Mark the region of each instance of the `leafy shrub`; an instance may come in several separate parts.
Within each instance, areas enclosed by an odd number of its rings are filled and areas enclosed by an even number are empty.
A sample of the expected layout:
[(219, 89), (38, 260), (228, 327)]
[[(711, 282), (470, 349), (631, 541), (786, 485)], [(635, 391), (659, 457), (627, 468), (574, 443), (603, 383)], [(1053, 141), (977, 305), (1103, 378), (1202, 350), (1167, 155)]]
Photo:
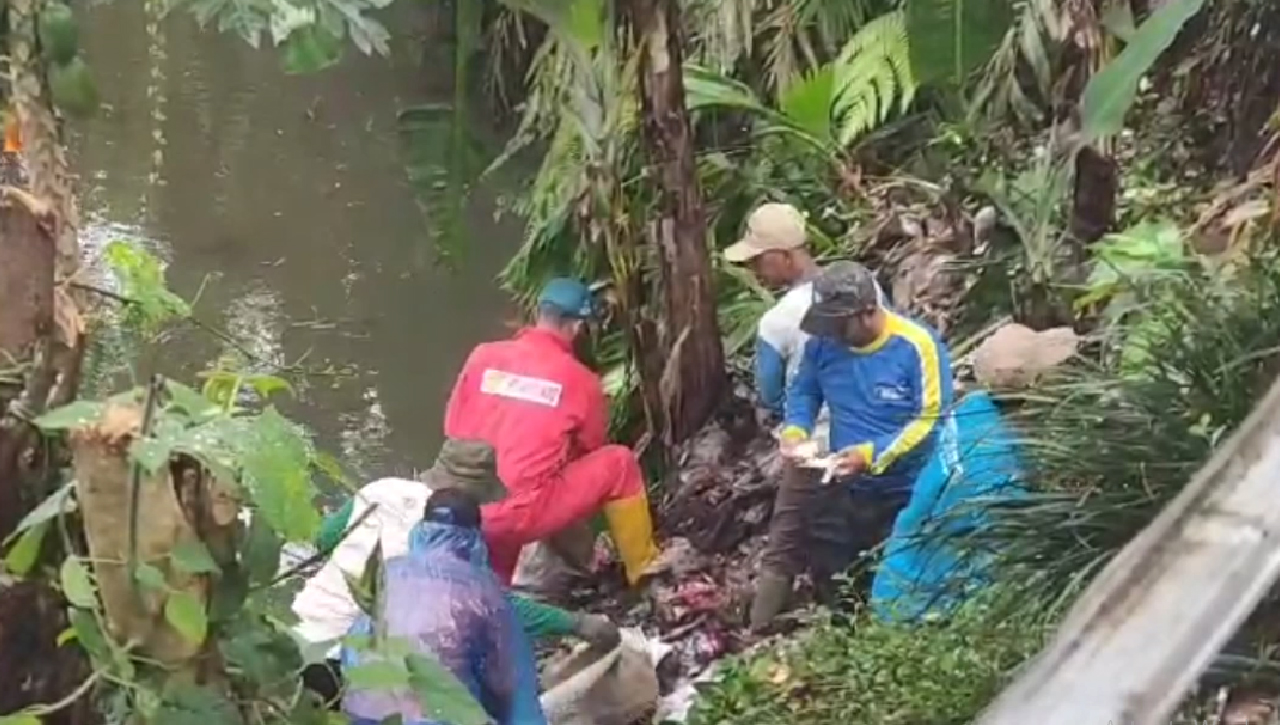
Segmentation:
[(1003, 593), (990, 593), (962, 605), (951, 619), (918, 626), (880, 622), (864, 611), (847, 621), (827, 617), (781, 649), (734, 660), (722, 670), (718, 680), (704, 689), (689, 719), (690, 725), (737, 725), (789, 723), (793, 725), (881, 725), (926, 723), (937, 725), (968, 723), (998, 692), (1016, 667), (1041, 647), (1047, 628), (1044, 611), (1030, 608), (1009, 609)]
[[(1127, 317), (1098, 361), (1068, 369), (1021, 401), (1012, 417), (1024, 433), (1023, 450), (1031, 475), (1032, 492), (1021, 501), (996, 503), (992, 527), (966, 535), (974, 548), (999, 553), (1011, 565), (1038, 575), (1016, 579), (1035, 582), (1033, 596), (1059, 595), (1069, 597), (1154, 518), (1167, 502), (1178, 494), (1224, 436), (1243, 422), (1277, 374), (1275, 353), (1280, 342), (1280, 268), (1262, 259), (1227, 276), (1223, 271), (1198, 270), (1164, 276), (1141, 289), (1141, 303)], [(1132, 368), (1136, 348), (1145, 362), (1139, 371)]]

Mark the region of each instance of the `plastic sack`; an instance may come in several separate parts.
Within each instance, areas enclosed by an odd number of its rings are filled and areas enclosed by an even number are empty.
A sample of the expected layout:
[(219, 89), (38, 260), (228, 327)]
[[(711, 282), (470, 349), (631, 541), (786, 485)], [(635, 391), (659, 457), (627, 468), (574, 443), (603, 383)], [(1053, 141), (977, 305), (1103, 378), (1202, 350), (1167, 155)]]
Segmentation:
[(987, 392), (975, 392), (965, 396), (945, 419), (937, 447), (916, 481), (910, 501), (897, 518), (882, 561), (873, 581), (871, 596), (872, 609), (880, 619), (913, 621), (932, 613), (945, 614), (973, 588), (984, 586), (990, 557), (984, 553), (966, 550), (963, 533), (991, 525), (985, 508), (995, 502), (1022, 496), (1022, 469), (1017, 438)]
[(512, 588), (517, 591), (545, 601), (558, 602), (563, 600), (579, 582), (590, 576), (590, 567), (594, 555), (595, 535), (590, 526), (584, 523), (567, 529), (546, 540), (523, 546), (512, 581)]
[(636, 630), (623, 630), (620, 645), (607, 653), (588, 647), (580, 649), (549, 666), (543, 678), (544, 692), (541, 697), (542, 708), (549, 725), (631, 725), (649, 721), (659, 704), (659, 685), (654, 658), (649, 641)]
[[(537, 667), (531, 647), (503, 589), (489, 567), (486, 548), (477, 530), (423, 521), (411, 531), (408, 555), (388, 559), (384, 568), (384, 594), (378, 618), (380, 633), (389, 639), (403, 641), (427, 652), (450, 671), (489, 714), (503, 714), (498, 725), (536, 725), (544, 723), (537, 700)], [(399, 714), (406, 725), (441, 722), (431, 710), (432, 703), (420, 703), (417, 695), (405, 689), (347, 689), (342, 708), (351, 718), (376, 721)], [(376, 661), (380, 654), (344, 647), (341, 654), (344, 669)], [(370, 618), (361, 614), (352, 630), (355, 635), (372, 632)]]

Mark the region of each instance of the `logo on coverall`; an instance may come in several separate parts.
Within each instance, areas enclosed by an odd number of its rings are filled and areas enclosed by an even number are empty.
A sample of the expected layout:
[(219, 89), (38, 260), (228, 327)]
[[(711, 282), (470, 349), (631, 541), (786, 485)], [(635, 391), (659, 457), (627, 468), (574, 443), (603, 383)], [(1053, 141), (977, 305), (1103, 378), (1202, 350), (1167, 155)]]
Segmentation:
[(495, 369), (486, 369), (483, 374), (480, 387), (481, 393), (529, 402), (554, 408), (559, 406), (563, 385), (549, 380), (526, 376)]

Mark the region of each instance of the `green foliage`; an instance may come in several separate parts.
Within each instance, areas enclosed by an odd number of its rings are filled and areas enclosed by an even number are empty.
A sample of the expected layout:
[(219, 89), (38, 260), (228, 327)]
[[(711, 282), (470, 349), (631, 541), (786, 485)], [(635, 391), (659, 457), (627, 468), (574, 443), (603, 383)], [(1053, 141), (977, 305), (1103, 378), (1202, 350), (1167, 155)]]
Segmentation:
[(1044, 111), (1053, 92), (1054, 75), (1064, 39), (1064, 21), (1059, 4), (1054, 0), (1026, 0), (1019, 4), (1016, 15), (987, 66), (974, 85), (970, 98), (969, 116), (973, 122), (984, 116), (988, 123), (1002, 123), (1013, 120), (1029, 125), (1037, 124), (1044, 119)]
[(1205, 0), (1171, 0), (1154, 10), (1150, 17), (1139, 26), (1122, 52), (1090, 79), (1081, 99), (1081, 113), (1082, 133), (1086, 139), (1095, 139), (1116, 134), (1122, 129), (1125, 115), (1133, 104), (1141, 77), (1149, 72), (1157, 59), (1172, 43), (1186, 22), (1201, 9)]
[(682, 14), (690, 36), (685, 57), (704, 67), (724, 74), (746, 66), (761, 68), (764, 88), (780, 91), (802, 76), (812, 65), (815, 58), (829, 58), (871, 18), (884, 9), (885, 4), (876, 0), (852, 0), (836, 3), (819, 0), (792, 0), (782, 3), (768, 3), (751, 0), (720, 2), (713, 0), (690, 0), (682, 4)]
[(125, 306), (123, 323), (147, 333), (153, 332), (172, 318), (190, 316), (190, 307), (183, 299), (169, 290), (166, 286), (162, 264), (159, 259), (137, 245), (127, 241), (115, 240), (105, 246), (102, 253), (102, 259), (119, 281), (121, 295), (129, 299), (130, 303)]
[(282, 65), (288, 73), (311, 73), (336, 65), (342, 58), (342, 38), (325, 28), (317, 26), (304, 26), (296, 29), (287, 36), (282, 45)]
[[(1113, 298), (1124, 292), (1124, 287), (1147, 282), (1157, 273), (1182, 270), (1188, 261), (1181, 230), (1175, 223), (1167, 220), (1142, 222), (1127, 230), (1106, 236), (1095, 245), (1091, 272), (1084, 292), (1074, 303), (1080, 308)], [(1131, 294), (1108, 307), (1123, 312), (1133, 303)]]
[(972, 72), (989, 61), (1001, 42), (1012, 20), (1011, 0), (907, 0), (905, 5), (906, 31), (911, 39), (911, 62), (916, 78), (922, 83), (958, 87), (963, 86)]
[(999, 690), (1015, 667), (1040, 648), (1047, 630), (1046, 613), (1029, 608), (1012, 609), (999, 593), (989, 593), (964, 604), (950, 620), (929, 622), (918, 626), (880, 622), (865, 611), (848, 620), (821, 619), (818, 624), (778, 650), (735, 660), (721, 671), (715, 683), (705, 686), (688, 719), (689, 725), (771, 725), (784, 722), (799, 725), (914, 723), (960, 725), (970, 722)]
[[(283, 418), (272, 406), (254, 413), (235, 404), (242, 390), (272, 390), (279, 378), (222, 371), (207, 374), (204, 395), (175, 381), (165, 380), (166, 400), (160, 405), (152, 436), (135, 441), (130, 450), (132, 459), (149, 471), (156, 470), (176, 454), (188, 455), (216, 474), (239, 482), (253, 501), (256, 511), (287, 540), (309, 542), (319, 527), (320, 517), (314, 507), (317, 491), (312, 476), (315, 449), (305, 431)], [(99, 418), (106, 404), (81, 401), (50, 412), (36, 422), (46, 431), (60, 430)]]
[(836, 59), (818, 67), (791, 83), (780, 93), (776, 109), (763, 102), (747, 84), (693, 65), (686, 70), (685, 83), (688, 107), (692, 110), (723, 109), (749, 112), (761, 120), (755, 132), (762, 136), (781, 134), (799, 139), (817, 153), (838, 156), (843, 149), (884, 122), (895, 112), (904, 113), (914, 97), (917, 85), (911, 70), (906, 26), (902, 12), (891, 12), (868, 22), (845, 45)]
[(60, 573), (60, 577), (63, 593), (67, 600), (74, 606), (90, 609), (97, 606), (96, 588), (91, 579), (87, 567), (75, 556), (68, 556), (63, 562)]
[(37, 30), (42, 54), (47, 61), (59, 65), (70, 63), (79, 51), (79, 37), (78, 26), (71, 8), (63, 2), (48, 2), (41, 8), (37, 22)]
[(344, 639), (344, 644), (363, 654), (360, 664), (343, 669), (343, 677), (351, 688), (404, 692), (416, 698), (426, 718), (455, 725), (487, 725), (492, 719), (456, 677), (435, 659), (418, 653), (410, 641), (403, 638), (361, 635), (351, 635)]
[[(1024, 430), (1023, 448), (1035, 489), (1024, 501), (997, 504), (992, 528), (970, 534), (969, 543), (980, 550), (996, 552), (1016, 571), (1037, 573), (1035, 578), (1019, 575), (1039, 597), (1072, 594), (1177, 495), (1209, 456), (1217, 442), (1246, 418), (1275, 377), (1280, 331), (1280, 268), (1267, 258), (1226, 276), (1222, 270), (1195, 266), (1181, 273), (1161, 275), (1135, 286), (1140, 308), (1128, 317), (1096, 363), (1069, 368), (1024, 400), (1013, 421)], [(1144, 363), (1139, 376), (1126, 365), (1126, 350), (1132, 346), (1142, 350)]]
[(50, 523), (46, 521), (37, 524), (25, 530), (9, 548), (4, 559), (4, 570), (16, 576), (25, 576), (34, 566), (38, 559), (44, 538)]
[[(251, 407), (248, 395), (264, 399), (289, 385), (277, 378), (218, 368), (207, 375), (201, 391), (164, 379), (158, 389), (151, 436), (136, 440), (130, 450), (131, 460), (152, 471), (183, 455), (227, 480), (240, 482), (255, 512), (232, 557), (218, 559), (202, 541), (181, 541), (167, 555), (175, 571), (208, 576), (213, 585), (208, 602), (189, 591), (170, 587), (163, 570), (149, 563), (134, 564), (133, 579), (143, 591), (163, 593), (163, 616), (172, 629), (194, 644), (211, 643), (225, 659), (230, 690), (189, 686), (105, 637), (94, 579), (85, 559), (72, 555), (64, 559), (58, 572), (61, 589), (73, 608), (71, 634), (99, 668), (127, 686), (132, 698), (119, 707), (147, 722), (254, 723), (328, 725), (328, 713), (298, 684), (304, 658), (289, 629), (292, 616), (287, 612), (289, 580), (277, 576), (281, 546), (285, 540), (310, 542), (319, 526), (312, 471), (333, 468), (333, 462), (318, 455), (305, 432), (262, 401)], [(444, 667), (401, 648), (397, 656), (402, 678), (395, 681), (417, 692), (431, 712), (444, 721), (483, 724), (488, 718), (466, 690)], [(63, 488), (29, 516), (6, 560), (13, 573), (26, 574), (33, 566), (45, 529), (68, 509), (71, 488)], [(82, 401), (46, 414), (36, 422), (49, 434), (96, 422), (108, 403)], [(380, 595), (381, 555), (376, 551), (359, 582), (361, 606), (375, 613)], [(114, 397), (115, 402), (139, 402), (145, 393), (139, 389)], [(386, 649), (381, 641), (368, 643), (370, 650), (382, 654)], [(368, 680), (359, 670), (351, 674), (354, 685)], [(278, 713), (262, 719), (250, 713)]]
[(202, 27), (213, 23), (219, 31), (236, 34), (255, 48), (260, 47), (265, 34), (274, 46), (284, 45), (287, 62), (301, 62), (289, 69), (293, 71), (314, 71), (333, 63), (332, 51), (337, 42), (348, 39), (364, 54), (388, 54), (389, 33), (382, 24), (370, 17), (370, 13), (389, 5), (392, 0), (299, 0), (295, 2), (252, 3), (241, 0), (179, 0), (173, 6), (186, 8)]
[(64, 65), (52, 65), (48, 70), (47, 77), (51, 97), (58, 108), (75, 118), (87, 118), (96, 111), (100, 103), (99, 95), (88, 66), (83, 59), (77, 56)]

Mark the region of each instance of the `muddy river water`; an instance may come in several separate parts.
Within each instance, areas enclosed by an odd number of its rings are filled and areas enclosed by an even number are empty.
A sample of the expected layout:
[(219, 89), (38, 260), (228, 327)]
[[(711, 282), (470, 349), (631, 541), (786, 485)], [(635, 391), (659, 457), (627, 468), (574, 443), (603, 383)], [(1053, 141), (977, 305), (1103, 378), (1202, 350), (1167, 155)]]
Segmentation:
[(475, 190), (449, 243), (459, 250), (452, 267), (441, 266), (434, 232), (444, 223), (437, 195), (425, 194), (410, 183), (398, 112), (415, 104), (447, 102), (452, 96), (452, 69), (439, 53), (431, 57), (434, 20), (421, 6), (394, 7), (392, 57), (367, 58), (352, 50), (337, 67), (301, 77), (283, 72), (277, 54), (176, 17), (163, 23), (159, 33), (148, 32), (143, 3), (103, 3), (87, 11), (85, 49), (106, 107), (95, 119), (76, 125), (75, 158), (81, 182), (85, 235), (93, 244), (125, 237), (149, 246), (168, 262), (169, 286), (188, 299), (198, 296), (196, 314), (203, 322), (231, 333), (235, 344), (194, 334), (164, 348), (162, 368), (189, 377), (230, 348), (249, 350), (261, 366), (302, 364), (331, 373), (307, 377), (288, 411), (316, 431), (320, 441), (364, 477), (420, 469), (430, 464), (440, 440), (441, 413), (451, 382), (468, 349), (478, 341), (503, 334), (507, 300), (492, 278), (519, 242), (520, 226), (511, 216), (494, 219), (503, 181)]

